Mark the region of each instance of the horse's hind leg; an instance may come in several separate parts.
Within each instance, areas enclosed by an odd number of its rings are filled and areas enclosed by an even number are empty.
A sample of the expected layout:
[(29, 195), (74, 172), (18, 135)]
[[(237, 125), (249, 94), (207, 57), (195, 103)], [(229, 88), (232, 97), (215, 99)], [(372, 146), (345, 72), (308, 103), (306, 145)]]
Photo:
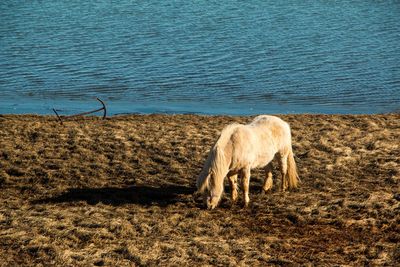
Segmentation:
[(266, 169), (266, 175), (263, 186), (263, 192), (267, 192), (268, 191), (272, 188), (273, 184), (272, 173), (272, 162), (271, 162), (266, 166), (265, 171)]
[(228, 176), (230, 184), (231, 190), (231, 196), (233, 204), (237, 199), (238, 197), (237, 186), (237, 179), (238, 175), (236, 174), (232, 175), (230, 175)]
[(281, 173), (282, 178), (281, 187), (282, 192), (284, 192), (288, 187), (288, 182), (286, 178), (287, 170), (287, 161), (288, 155), (286, 154), (280, 154), (278, 158), (279, 158), (279, 161)]
[(250, 168), (246, 168), (242, 170), (242, 175), (243, 189), (244, 207), (247, 207), (250, 201), (249, 196), (249, 191), (250, 173)]

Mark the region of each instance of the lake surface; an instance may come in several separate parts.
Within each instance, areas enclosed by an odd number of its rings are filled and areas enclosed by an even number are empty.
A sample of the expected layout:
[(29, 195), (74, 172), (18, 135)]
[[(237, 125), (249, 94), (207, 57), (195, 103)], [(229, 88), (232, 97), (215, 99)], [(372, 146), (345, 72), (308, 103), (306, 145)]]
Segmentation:
[(38, 1), (1, 0), (0, 5), (0, 113), (27, 113), (52, 114), (53, 107), (65, 114), (86, 111), (101, 106), (94, 98), (98, 97), (106, 101), (110, 114), (133, 113), (190, 113), (213, 114), (300, 113), (380, 113), (400, 111), (400, 1), (260, 1), (236, 1), (232, 0), (206, 1), (91, 1), (48, 0)]

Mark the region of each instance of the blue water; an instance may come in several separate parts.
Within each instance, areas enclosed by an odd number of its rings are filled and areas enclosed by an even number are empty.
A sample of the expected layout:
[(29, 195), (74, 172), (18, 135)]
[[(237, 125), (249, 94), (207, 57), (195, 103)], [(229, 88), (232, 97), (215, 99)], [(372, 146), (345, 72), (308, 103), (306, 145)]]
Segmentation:
[(87, 0), (83, 1), (49, 0), (36, 1), (2, 0), (0, 4), (0, 113), (27, 113), (52, 114), (52, 107), (59, 109), (63, 115), (89, 110), (100, 106), (95, 97), (105, 100), (110, 114), (131, 113), (190, 113), (213, 114), (300, 113), (380, 113), (400, 111), (400, 1), (284, 1), (268, 0), (240, 1), (230, 0), (208, 1), (173, 1)]

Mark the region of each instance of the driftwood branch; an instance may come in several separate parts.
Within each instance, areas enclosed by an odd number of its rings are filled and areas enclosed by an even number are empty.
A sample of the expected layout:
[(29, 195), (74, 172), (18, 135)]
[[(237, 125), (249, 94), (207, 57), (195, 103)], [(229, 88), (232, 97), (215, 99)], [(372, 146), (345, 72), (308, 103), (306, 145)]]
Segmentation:
[(53, 108), (54, 113), (58, 116), (57, 117), (59, 120), (62, 126), (63, 124), (62, 119), (61, 118), (55, 109)]
[[(104, 102), (101, 99), (97, 98), (96, 98), (102, 105), (103, 107), (98, 109), (86, 112), (81, 113), (68, 116), (62, 116), (65, 117), (70, 118), (80, 116), (82, 116), (94, 113), (103, 110), (103, 119), (105, 119), (107, 114), (106, 106)], [(62, 117), (57, 113), (56, 109), (53, 108), (54, 113), (58, 116), (57, 117), (62, 125), (63, 125)]]

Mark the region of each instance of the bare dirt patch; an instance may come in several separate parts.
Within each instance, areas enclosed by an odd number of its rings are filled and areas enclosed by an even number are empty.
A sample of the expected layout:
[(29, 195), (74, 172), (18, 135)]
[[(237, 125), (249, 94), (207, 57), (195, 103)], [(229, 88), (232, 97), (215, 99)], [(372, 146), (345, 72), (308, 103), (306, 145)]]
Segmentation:
[(9, 266), (21, 265), (104, 266), (159, 265), (300, 265), (311, 263), (317, 265), (398, 265), (400, 259), (400, 114), (383, 115), (286, 115), (280, 117), (289, 122), (292, 128), (294, 151), (302, 183), (295, 192), (282, 193), (278, 191), (280, 179), (275, 179), (273, 192), (265, 195), (260, 194), (264, 173), (261, 169), (252, 172), (250, 197), (252, 206), (247, 209), (232, 205), (226, 193), (219, 208), (213, 211), (204, 210), (201, 202), (192, 197), (196, 178), (210, 148), (224, 125), (234, 122), (248, 123), (253, 117), (174, 115), (134, 115), (114, 117), (104, 120), (94, 117), (73, 119), (61, 126), (53, 116), (0, 116), (0, 265)]

